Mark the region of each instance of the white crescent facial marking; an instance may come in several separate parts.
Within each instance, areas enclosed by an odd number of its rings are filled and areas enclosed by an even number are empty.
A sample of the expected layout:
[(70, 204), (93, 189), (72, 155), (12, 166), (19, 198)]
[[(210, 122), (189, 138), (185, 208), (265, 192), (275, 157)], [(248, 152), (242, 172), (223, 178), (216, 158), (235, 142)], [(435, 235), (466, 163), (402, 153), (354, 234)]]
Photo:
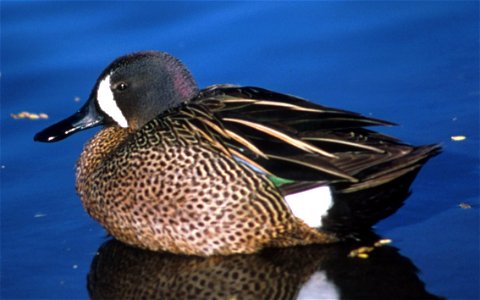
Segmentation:
[(328, 210), (332, 207), (333, 201), (330, 188), (327, 186), (322, 186), (313, 189), (286, 196), (285, 199), (290, 208), (295, 216), (303, 220), (305, 223), (311, 227), (318, 228), (322, 226), (322, 217), (326, 215)]
[(117, 104), (114, 98), (113, 92), (111, 91), (110, 84), (111, 86), (110, 79), (110, 74), (104, 78), (104, 79), (100, 81), (97, 91), (97, 98), (98, 104), (101, 110), (109, 116), (120, 126), (126, 128), (128, 127), (128, 123)]

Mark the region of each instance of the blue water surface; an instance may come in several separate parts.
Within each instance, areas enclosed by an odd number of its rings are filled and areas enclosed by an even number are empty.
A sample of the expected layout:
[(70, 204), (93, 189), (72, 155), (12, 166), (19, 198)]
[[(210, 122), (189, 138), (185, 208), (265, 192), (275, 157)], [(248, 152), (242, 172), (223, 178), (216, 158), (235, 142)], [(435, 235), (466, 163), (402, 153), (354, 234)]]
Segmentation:
[[(479, 299), (479, 293), (479, 5), (477, 1), (371, 2), (96, 2), (19, 2), (1, 1), (1, 170), (1, 295), (3, 299), (36, 298), (88, 298), (86, 277), (98, 248), (108, 238), (103, 229), (84, 212), (74, 188), (74, 165), (84, 143), (96, 130), (79, 133), (60, 143), (48, 144), (33, 143), (32, 137), (36, 132), (76, 111), (87, 97), (98, 75), (116, 57), (133, 51), (154, 49), (166, 51), (181, 59), (190, 69), (201, 87), (217, 83), (253, 85), (303, 97), (324, 105), (347, 109), (402, 124), (382, 131), (413, 144), (442, 143), (443, 152), (424, 167), (412, 187), (413, 192), (402, 209), (377, 225), (377, 233), (393, 240), (393, 245), (418, 268), (420, 278), (430, 293), (450, 299)], [(48, 114), (49, 120), (13, 119), (10, 114), (24, 111)], [(451, 136), (466, 136), (464, 141), (452, 141)], [(472, 208), (460, 208), (461, 203), (469, 204)]]

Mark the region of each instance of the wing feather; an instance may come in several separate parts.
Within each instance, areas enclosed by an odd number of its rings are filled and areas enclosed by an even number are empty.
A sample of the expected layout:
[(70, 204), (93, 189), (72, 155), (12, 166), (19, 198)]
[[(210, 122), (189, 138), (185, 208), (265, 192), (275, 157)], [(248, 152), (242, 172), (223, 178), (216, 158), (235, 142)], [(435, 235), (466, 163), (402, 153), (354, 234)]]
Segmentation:
[[(299, 181), (335, 182), (358, 183), (367, 178), (375, 181), (375, 176), (386, 180), (380, 169), (388, 163), (396, 170), (390, 174), (402, 174), (402, 157), (407, 157), (415, 148), (388, 136), (366, 129), (369, 126), (390, 126), (394, 123), (374, 118), (366, 117), (356, 113), (322, 106), (300, 98), (253, 87), (241, 87), (230, 85), (220, 85), (203, 89), (197, 97), (180, 109), (180, 114), (190, 119), (193, 124), (192, 129), (197, 131), (222, 152), (235, 157), (268, 174)], [(300, 186), (311, 186), (309, 183)]]

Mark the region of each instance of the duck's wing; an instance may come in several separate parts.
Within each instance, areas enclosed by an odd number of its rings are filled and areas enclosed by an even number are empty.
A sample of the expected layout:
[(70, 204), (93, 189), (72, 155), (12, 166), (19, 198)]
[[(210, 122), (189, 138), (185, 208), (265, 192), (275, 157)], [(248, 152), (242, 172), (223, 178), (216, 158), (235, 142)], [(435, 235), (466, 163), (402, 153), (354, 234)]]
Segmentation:
[(209, 130), (209, 136), (216, 136), (215, 140), (220, 140), (231, 154), (245, 161), (254, 167), (276, 176), (297, 181), (340, 182), (359, 183), (375, 173), (381, 174), (380, 166), (389, 165), (395, 169), (394, 162), (414, 151), (414, 147), (404, 144), (392, 137), (366, 129), (367, 126), (394, 125), (390, 122), (368, 117), (352, 112), (321, 106), (300, 98), (254, 87), (244, 87), (221, 85), (202, 90), (199, 96), (189, 103), (188, 107), (195, 110), (195, 114), (200, 115), (205, 127)]
[(252, 87), (216, 86), (201, 91), (199, 97), (184, 105), (181, 113), (188, 121), (194, 131), (199, 133), (207, 139), (211, 145), (228, 155), (244, 161), (251, 166), (271, 175), (282, 193), (286, 196), (324, 185), (332, 186), (333, 204), (327, 214), (321, 217), (323, 230), (334, 232), (340, 236), (350, 236), (354, 237), (397, 210), (408, 196), (410, 185), (423, 164), (441, 151), (439, 145), (429, 145), (417, 147), (405, 144), (394, 138), (365, 128), (377, 125), (394, 125), (389, 122), (360, 115), (356, 113), (321, 106), (296, 97)]

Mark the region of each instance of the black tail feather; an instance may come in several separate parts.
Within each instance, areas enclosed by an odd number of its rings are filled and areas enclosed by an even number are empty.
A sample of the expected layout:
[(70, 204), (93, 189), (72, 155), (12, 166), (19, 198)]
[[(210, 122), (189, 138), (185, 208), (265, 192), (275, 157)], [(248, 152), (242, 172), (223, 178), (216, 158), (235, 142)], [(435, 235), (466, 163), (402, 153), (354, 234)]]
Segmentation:
[(338, 184), (333, 192), (334, 204), (327, 214), (322, 220), (322, 229), (327, 231), (334, 232), (340, 236), (356, 236), (369, 231), (373, 225), (397, 211), (403, 204), (410, 194), (410, 187), (422, 166), (426, 161), (439, 153), (439, 146), (435, 145), (417, 147), (410, 156), (401, 161), (396, 163), (399, 167), (395, 168), (391, 165), (392, 172), (385, 173), (380, 176), (376, 176), (370, 175), (373, 181), (369, 184), (367, 179), (356, 186), (354, 185)]

